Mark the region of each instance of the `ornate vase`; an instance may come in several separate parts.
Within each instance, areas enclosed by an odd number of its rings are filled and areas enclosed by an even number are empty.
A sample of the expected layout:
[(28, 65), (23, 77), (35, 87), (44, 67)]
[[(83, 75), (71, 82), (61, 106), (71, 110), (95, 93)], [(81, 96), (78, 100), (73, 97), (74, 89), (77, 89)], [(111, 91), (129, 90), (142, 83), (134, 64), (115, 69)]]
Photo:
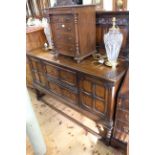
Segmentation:
[(104, 35), (104, 42), (106, 50), (107, 58), (108, 58), (108, 62), (105, 63), (109, 66), (115, 67), (118, 64), (117, 61), (119, 54), (123, 39), (123, 35), (120, 31), (118, 27), (116, 27), (116, 19), (114, 16), (112, 19), (113, 26), (109, 29), (109, 32)]

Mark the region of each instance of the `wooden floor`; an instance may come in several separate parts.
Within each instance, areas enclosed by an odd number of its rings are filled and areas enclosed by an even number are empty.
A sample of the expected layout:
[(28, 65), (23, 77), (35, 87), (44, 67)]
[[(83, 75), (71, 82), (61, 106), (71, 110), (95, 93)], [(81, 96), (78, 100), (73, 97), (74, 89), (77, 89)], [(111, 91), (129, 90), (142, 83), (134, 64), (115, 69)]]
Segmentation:
[[(29, 93), (31, 97), (33, 107), (39, 123), (47, 148), (47, 154), (45, 155), (124, 155), (124, 152), (121, 150), (116, 150), (116, 149), (106, 145), (100, 141), (99, 141), (97, 137), (87, 132), (82, 128), (76, 124), (60, 114), (53, 110), (42, 102), (37, 100), (33, 91), (33, 90), (29, 89)], [(53, 97), (47, 95), (43, 98), (45, 99), (53, 105), (60, 109), (64, 112), (78, 120), (84, 124), (90, 127), (95, 131), (98, 132), (98, 128), (97, 130), (95, 123), (93, 121), (77, 112), (61, 103)], [(28, 137), (27, 136), (26, 145), (26, 149), (27, 155), (33, 155), (33, 149), (29, 141)]]

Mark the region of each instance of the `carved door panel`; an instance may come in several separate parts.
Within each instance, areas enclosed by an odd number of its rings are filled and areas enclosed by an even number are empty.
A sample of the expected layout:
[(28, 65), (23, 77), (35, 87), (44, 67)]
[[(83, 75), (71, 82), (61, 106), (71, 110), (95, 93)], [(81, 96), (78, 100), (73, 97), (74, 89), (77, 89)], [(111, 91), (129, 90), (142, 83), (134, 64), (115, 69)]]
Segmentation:
[(84, 78), (80, 80), (80, 89), (85, 92), (90, 93), (92, 93), (93, 89), (92, 91), (92, 82), (89, 80), (85, 78)]
[(85, 108), (92, 111), (96, 114), (104, 116), (106, 112), (106, 102), (105, 98), (106, 90), (101, 81), (95, 80), (91, 79), (93, 78), (86, 77), (82, 77), (80, 80), (80, 102), (81, 102), (80, 104)]
[(106, 90), (105, 90), (104, 86), (96, 84), (95, 87), (95, 96), (98, 97), (105, 99), (103, 98), (105, 98), (105, 94)]
[(45, 69), (44, 71), (44, 65), (41, 63), (39, 59), (31, 58), (29, 59), (30, 63), (32, 72), (33, 81), (41, 85), (41, 86), (46, 87), (47, 85), (46, 80), (44, 74)]
[(95, 108), (96, 112), (103, 113), (105, 112), (105, 102), (103, 100), (95, 99)]
[(93, 97), (92, 99), (91, 94), (86, 94), (88, 93), (81, 92), (80, 95), (82, 103), (86, 108), (91, 109), (93, 108)]

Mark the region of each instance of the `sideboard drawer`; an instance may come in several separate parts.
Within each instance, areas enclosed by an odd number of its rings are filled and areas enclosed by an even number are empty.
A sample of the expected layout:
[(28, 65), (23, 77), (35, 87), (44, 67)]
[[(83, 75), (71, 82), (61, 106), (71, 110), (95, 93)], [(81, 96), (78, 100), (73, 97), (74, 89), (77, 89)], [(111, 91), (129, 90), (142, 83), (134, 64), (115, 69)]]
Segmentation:
[(67, 99), (73, 103), (75, 103), (76, 104), (78, 100), (77, 98), (77, 94), (74, 93), (70, 90), (63, 87), (61, 87), (63, 97), (67, 98)]
[(47, 75), (55, 78), (58, 78), (58, 74), (59, 76), (58, 72), (58, 68), (56, 66), (49, 64), (51, 65), (47, 64), (45, 66)]
[(59, 96), (61, 95), (61, 90), (60, 86), (55, 83), (50, 81), (49, 83), (49, 87), (51, 91), (55, 93)]
[(75, 44), (75, 40), (74, 36), (73, 36), (69, 34), (65, 34), (61, 33), (59, 34), (55, 37), (56, 43), (59, 42), (63, 43), (61, 44), (65, 44), (74, 45)]
[(65, 15), (60, 14), (62, 15), (56, 14), (54, 15), (52, 15), (51, 18), (51, 22), (54, 23), (62, 23), (66, 22), (64, 23), (69, 22), (73, 22), (74, 19), (73, 14), (65, 14), (67, 15), (63, 14)]
[(74, 36), (75, 31), (73, 23), (54, 23), (52, 26), (55, 31), (52, 33), (56, 36), (60, 34), (63, 33), (69, 34)]
[(76, 86), (77, 85), (76, 72), (71, 71), (63, 69), (60, 69), (60, 80), (72, 86)]

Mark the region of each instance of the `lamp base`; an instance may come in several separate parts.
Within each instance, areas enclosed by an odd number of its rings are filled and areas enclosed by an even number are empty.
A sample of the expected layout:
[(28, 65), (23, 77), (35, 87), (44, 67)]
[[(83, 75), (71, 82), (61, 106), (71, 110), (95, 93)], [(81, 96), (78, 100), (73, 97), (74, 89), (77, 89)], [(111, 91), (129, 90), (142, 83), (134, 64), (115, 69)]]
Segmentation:
[(114, 63), (108, 62), (110, 61), (105, 61), (105, 65), (109, 67), (115, 67), (113, 68), (117, 67), (118, 63), (119, 62)]

